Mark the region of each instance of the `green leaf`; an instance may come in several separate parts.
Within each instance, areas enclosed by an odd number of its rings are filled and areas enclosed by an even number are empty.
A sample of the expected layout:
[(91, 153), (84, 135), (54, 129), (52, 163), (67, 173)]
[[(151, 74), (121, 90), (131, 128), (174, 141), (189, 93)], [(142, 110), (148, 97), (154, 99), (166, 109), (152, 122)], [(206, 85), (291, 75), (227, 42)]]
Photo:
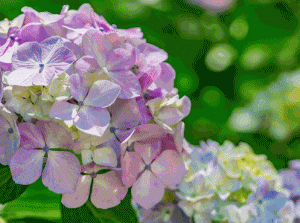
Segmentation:
[(42, 180), (40, 178), (38, 181), (28, 186), (27, 190), (18, 198), (4, 205), (3, 209), (1, 211), (1, 215), (5, 220), (9, 222), (15, 220), (27, 218), (31, 219), (32, 218), (36, 218), (49, 220), (56, 221), (56, 222), (61, 219), (61, 195), (55, 193), (51, 191), (42, 184)]
[(5, 203), (13, 200), (19, 197), (25, 191), (28, 186), (26, 185), (21, 185), (17, 184), (13, 181), (9, 166), (5, 166), (0, 164), (0, 204), (4, 204)]
[(137, 217), (135, 212), (131, 205), (131, 196), (129, 192), (123, 201), (117, 206), (112, 208), (106, 209), (98, 209), (92, 204), (89, 199), (82, 207), (78, 208), (71, 209), (67, 208), (62, 205), (62, 223), (79, 223), (84, 222), (88, 219), (88, 223), (129, 223), (127, 222), (134, 223), (138, 223)]

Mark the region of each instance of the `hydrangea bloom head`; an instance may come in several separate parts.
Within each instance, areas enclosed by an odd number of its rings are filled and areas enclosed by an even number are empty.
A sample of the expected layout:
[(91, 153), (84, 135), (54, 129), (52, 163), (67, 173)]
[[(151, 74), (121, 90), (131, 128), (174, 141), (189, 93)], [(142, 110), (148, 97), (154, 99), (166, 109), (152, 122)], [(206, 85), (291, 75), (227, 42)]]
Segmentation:
[[(43, 12), (38, 12), (29, 7), (22, 8), (22, 15), (11, 22), (7, 20), (0, 23), (0, 70), (5, 70), (0, 87), (0, 94), (6, 113), (1, 116), (5, 130), (0, 135), (0, 161), (5, 165), (9, 164), (14, 182), (27, 185), (36, 181), (41, 175), (44, 185), (54, 192), (63, 194), (62, 204), (71, 208), (79, 207), (87, 201), (90, 193), (89, 189), (92, 183), (91, 201), (96, 207), (105, 209), (118, 205), (132, 185), (132, 198), (144, 208), (150, 208), (160, 202), (166, 188), (174, 190), (183, 179), (187, 169), (183, 159), (186, 154), (184, 150), (184, 124), (182, 120), (190, 111), (190, 100), (185, 96), (180, 100), (174, 86), (175, 72), (171, 65), (165, 62), (169, 55), (163, 50), (145, 41), (140, 28), (120, 29), (110, 24), (101, 16), (97, 15), (89, 4), (84, 4), (77, 10), (69, 10), (69, 6), (64, 6), (59, 15)], [(81, 154), (82, 169), (81, 174), (79, 161), (73, 153)], [(97, 168), (112, 170), (104, 174), (99, 174)]]

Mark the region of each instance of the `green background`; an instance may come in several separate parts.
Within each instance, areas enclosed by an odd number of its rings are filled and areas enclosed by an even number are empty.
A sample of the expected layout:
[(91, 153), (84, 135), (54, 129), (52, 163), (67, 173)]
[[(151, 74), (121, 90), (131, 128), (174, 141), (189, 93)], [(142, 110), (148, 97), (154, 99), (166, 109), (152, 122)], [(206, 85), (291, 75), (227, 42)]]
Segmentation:
[[(299, 137), (297, 131), (287, 140), (275, 141), (267, 133), (260, 131), (253, 133), (237, 133), (228, 127), (228, 120), (234, 108), (243, 106), (250, 102), (254, 95), (277, 78), (280, 73), (295, 70), (299, 67), (299, 32), (300, 4), (296, 1), (277, 1), (267, 0), (237, 1), (230, 10), (219, 14), (208, 13), (199, 7), (188, 3), (182, 0), (138, 1), (120, 0), (65, 1), (57, 0), (14, 0), (6, 1), (0, 0), (0, 20), (7, 18), (11, 20), (20, 14), (22, 6), (29, 6), (40, 12), (47, 11), (58, 15), (63, 5), (69, 5), (71, 9), (78, 9), (82, 3), (90, 3), (97, 13), (104, 16), (109, 23), (114, 24), (119, 28), (141, 27), (147, 42), (155, 45), (165, 50), (169, 55), (167, 62), (171, 64), (176, 71), (175, 87), (179, 89), (179, 96), (187, 95), (192, 101), (192, 109), (190, 115), (184, 119), (185, 125), (185, 137), (191, 144), (198, 145), (200, 140), (212, 139), (222, 143), (227, 139), (235, 143), (242, 141), (248, 143), (257, 154), (266, 154), (277, 169), (286, 168), (289, 160), (298, 158), (297, 147)], [(14, 201), (7, 203), (3, 210), (3, 217), (11, 222), (42, 222), (41, 218), (48, 222), (60, 222), (63, 212), (64, 222), (82, 222), (76, 218), (77, 213), (84, 213), (91, 223), (93, 214), (86, 204), (83, 208), (70, 211), (62, 208), (60, 204), (60, 196), (48, 191), (39, 181), (28, 187), (24, 194)], [(129, 194), (119, 207), (111, 209), (107, 212), (98, 212), (106, 216), (115, 216), (113, 221), (103, 218), (102, 222), (136, 222), (131, 206)], [(131, 219), (122, 219), (125, 213), (132, 213), (126, 216)]]

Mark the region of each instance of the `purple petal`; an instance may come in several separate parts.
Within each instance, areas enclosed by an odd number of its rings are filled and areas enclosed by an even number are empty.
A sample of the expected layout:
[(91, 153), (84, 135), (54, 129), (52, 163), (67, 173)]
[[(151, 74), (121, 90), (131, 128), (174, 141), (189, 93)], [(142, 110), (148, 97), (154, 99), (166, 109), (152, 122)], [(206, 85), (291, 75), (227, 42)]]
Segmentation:
[(140, 84), (143, 90), (148, 88), (157, 78), (160, 74), (161, 73), (161, 69), (160, 66), (156, 66), (154, 67), (153, 67), (148, 71), (142, 75), (139, 79)]
[(16, 69), (34, 69), (39, 68), (38, 64), (42, 63), (42, 47), (36, 42), (28, 42), (18, 46), (17, 52), (13, 54), (12, 59), (13, 67)]
[(179, 154), (173, 150), (165, 150), (151, 165), (151, 169), (153, 173), (160, 180), (166, 185), (175, 185), (179, 183), (183, 180), (185, 175), (187, 171), (186, 169), (183, 161)]
[(98, 208), (105, 209), (113, 207), (119, 205), (121, 200), (126, 196), (128, 190), (122, 183), (120, 173), (117, 171), (110, 171), (110, 172), (103, 174), (99, 175), (95, 178), (92, 191), (91, 198), (92, 203)]
[(44, 25), (36, 23), (31, 23), (33, 24), (28, 24), (22, 27), (20, 31), (20, 38), (21, 36), (20, 44), (23, 45), (23, 43), (34, 42), (32, 41), (40, 42), (49, 37), (51, 35), (49, 34), (48, 34)]
[(175, 71), (171, 65), (167, 63), (164, 62), (160, 64), (161, 68), (161, 72), (157, 79), (152, 84), (149, 88), (149, 89), (153, 90), (160, 87), (164, 89), (168, 92), (171, 92), (174, 86), (175, 72)]
[(164, 186), (149, 170), (145, 170), (138, 180), (133, 184), (132, 189), (132, 196), (133, 200), (139, 204), (144, 208), (148, 209), (152, 207), (158, 203), (163, 197), (164, 193)]
[(99, 67), (99, 66), (95, 58), (91, 56), (82, 56), (75, 64), (75, 68), (78, 72), (85, 73), (92, 73), (96, 71)]
[(139, 123), (144, 124), (145, 124), (149, 123), (152, 119), (153, 116), (152, 115), (146, 105), (144, 98), (140, 97), (136, 98), (136, 99), (139, 109), (141, 116), (141, 122)]
[(65, 47), (57, 46), (56, 45), (50, 50), (52, 51), (46, 53), (42, 55), (44, 63), (54, 67), (57, 69), (59, 68), (61, 70), (58, 70), (62, 73), (67, 70), (72, 63), (77, 59), (73, 52), (69, 49)]
[(66, 101), (56, 101), (52, 106), (49, 112), (49, 116), (52, 118), (57, 118), (63, 120), (71, 120), (75, 118), (76, 117), (79, 106), (74, 104), (69, 103)]
[(112, 46), (110, 42), (104, 35), (100, 33), (100, 31), (93, 30), (89, 30), (83, 35), (82, 40), (82, 44), (85, 54), (92, 56), (96, 59), (98, 63), (101, 68), (105, 67), (106, 63), (106, 55), (111, 48), (112, 50)]
[(85, 204), (89, 197), (90, 192), (90, 188), (92, 180), (92, 177), (89, 175), (80, 175), (76, 188), (76, 190), (74, 193), (70, 194), (71, 193), (66, 193), (62, 194), (62, 199), (61, 201), (63, 205), (69, 208), (76, 208), (80, 207), (84, 204)]
[(123, 130), (135, 127), (139, 124), (140, 118), (140, 113), (135, 99), (118, 99), (111, 105), (110, 109), (112, 117), (112, 123), (113, 123), (115, 127), (123, 129)]
[(82, 106), (78, 112), (77, 116), (74, 119), (74, 125), (80, 130), (88, 134), (99, 136), (101, 137), (104, 133), (108, 126), (110, 122), (110, 116), (109, 112), (105, 109), (99, 108), (95, 108), (86, 106)]
[(44, 150), (39, 150), (25, 149), (21, 147), (21, 148), (17, 150), (15, 155), (12, 158), (10, 162), (10, 167), (13, 179), (16, 183), (26, 185), (33, 183), (38, 180), (41, 175), (43, 162), (43, 158), (45, 154)]
[(2, 56), (6, 51), (10, 45), (11, 44), (11, 40), (12, 39), (8, 38), (5, 43), (1, 46), (0, 47), (0, 56)]
[(135, 52), (134, 50), (130, 51), (126, 49), (121, 48), (117, 48), (109, 52), (106, 62), (106, 67), (111, 71), (119, 71), (124, 70), (126, 71), (132, 68), (134, 64), (135, 60)]
[(49, 148), (62, 148), (69, 149), (72, 147), (73, 143), (72, 137), (67, 129), (63, 126), (53, 121), (36, 121), (36, 126), (42, 131), (46, 144)]
[(138, 45), (138, 49), (145, 55), (146, 55), (146, 60), (147, 64), (156, 65), (160, 63), (165, 61), (168, 57), (167, 53), (163, 50), (151, 44), (145, 43)]
[(37, 128), (34, 124), (26, 122), (23, 122), (18, 124), (18, 128), (20, 133), (21, 141), (21, 147), (23, 147), (25, 149), (31, 149), (40, 148), (44, 148), (45, 144), (45, 143), (41, 130)]
[(289, 162), (289, 167), (292, 169), (299, 169), (300, 171), (300, 160), (293, 160)]
[(94, 82), (90, 88), (88, 94), (84, 100), (84, 104), (86, 105), (103, 108), (107, 107), (113, 104), (120, 92), (120, 86), (109, 81), (105, 80), (101, 80)]
[[(2, 64), (1, 66), (4, 67), (4, 66), (6, 67), (5, 70), (7, 70), (11, 71), (12, 69), (11, 70), (12, 64), (11, 66), (12, 61), (12, 57), (15, 52), (16, 52), (19, 45), (19, 43), (15, 41), (13, 45), (12, 46), (7, 48), (5, 53), (1, 56), (0, 57), (0, 62), (2, 62)], [(3, 64), (4, 62), (6, 65)]]
[(47, 187), (52, 191), (56, 193), (71, 193), (75, 192), (78, 179), (80, 175), (80, 170), (81, 170), (79, 161), (75, 155), (69, 152), (65, 151), (51, 151), (51, 149), (48, 153), (47, 163), (43, 172), (42, 177), (43, 184)]
[(83, 101), (85, 97), (86, 97), (89, 90), (89, 88), (88, 84), (85, 80), (82, 75), (76, 74), (74, 74), (70, 76), (69, 80), (69, 84), (71, 89), (71, 93), (72, 97), (73, 97), (78, 101)]
[(118, 72), (110, 72), (109, 74), (112, 81), (121, 86), (121, 91), (119, 95), (119, 98), (126, 99), (134, 98), (140, 96), (141, 94), (141, 87), (139, 82), (135, 74), (130, 71), (124, 72), (125, 71), (122, 71)]

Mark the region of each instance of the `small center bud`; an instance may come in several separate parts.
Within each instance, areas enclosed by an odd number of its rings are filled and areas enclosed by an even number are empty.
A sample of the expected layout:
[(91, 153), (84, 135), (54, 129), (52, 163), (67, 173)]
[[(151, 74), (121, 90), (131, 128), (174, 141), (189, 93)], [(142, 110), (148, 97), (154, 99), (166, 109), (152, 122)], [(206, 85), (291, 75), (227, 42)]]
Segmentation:
[(83, 106), (84, 105), (83, 101), (78, 101), (78, 105), (81, 106)]
[(134, 151), (133, 146), (132, 144), (131, 146), (127, 146), (126, 149), (127, 152), (133, 152)]
[(98, 175), (94, 172), (89, 175), (92, 176), (92, 178), (96, 178), (97, 176)]
[(13, 133), (13, 129), (11, 128), (9, 128), (8, 131), (9, 133)]
[(111, 133), (115, 133), (116, 129), (115, 127), (110, 127), (110, 131)]
[(139, 72), (139, 66), (138, 65), (134, 65), (131, 69), (132, 72), (137, 75)]
[(151, 166), (150, 165), (146, 165), (145, 168), (145, 170), (150, 170), (151, 168)]
[(44, 64), (39, 64), (40, 69), (41, 68), (44, 68)]
[(13, 42), (15, 39), (15, 35), (11, 35), (10, 38)]
[(100, 27), (99, 30), (99, 31), (104, 32), (104, 28)]
[(43, 149), (46, 153), (47, 152), (50, 150), (48, 146), (47, 148), (47, 144)]
[(151, 96), (149, 93), (145, 93), (143, 96), (145, 100), (149, 100)]
[(113, 24), (111, 26), (115, 29), (117, 29), (117, 25)]

